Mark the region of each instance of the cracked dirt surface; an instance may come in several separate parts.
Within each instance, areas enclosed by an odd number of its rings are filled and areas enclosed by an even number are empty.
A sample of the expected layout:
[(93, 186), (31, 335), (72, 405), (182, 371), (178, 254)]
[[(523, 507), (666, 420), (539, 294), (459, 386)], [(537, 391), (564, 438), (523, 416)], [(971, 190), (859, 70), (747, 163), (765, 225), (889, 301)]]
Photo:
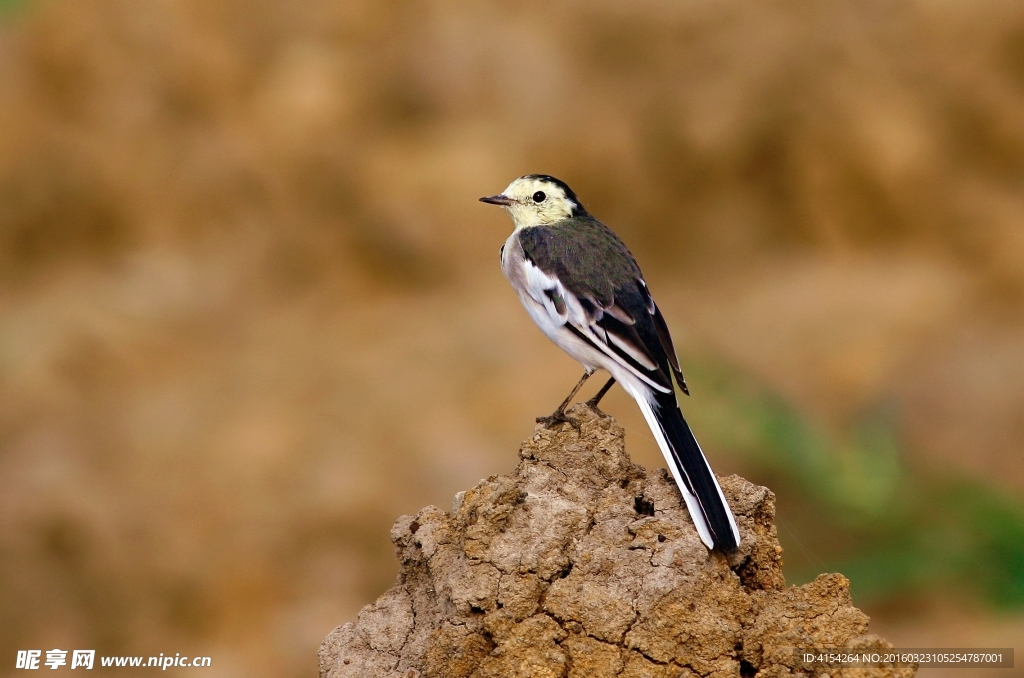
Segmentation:
[[(320, 678), (437, 678), (743, 676), (822, 675), (798, 662), (792, 647), (887, 648), (886, 641), (868, 634), (868, 617), (852, 605), (846, 578), (829, 573), (804, 586), (786, 588), (774, 523), (774, 494), (735, 475), (720, 479), (743, 536), (740, 550), (728, 558), (708, 551), (700, 541), (677, 491), (664, 470), (647, 471), (631, 462), (625, 451), (623, 431), (614, 421), (578, 404), (571, 413), (583, 423), (580, 435), (568, 425), (551, 431), (541, 427), (521, 446), (519, 466), (508, 476), (494, 476), (456, 497), (450, 513), (432, 506), (398, 520), (390, 533), (402, 565), (397, 583), (359, 613), (358, 620), (335, 628), (320, 648)], [(831, 670), (830, 675), (912, 677), (913, 669), (851, 669)]]

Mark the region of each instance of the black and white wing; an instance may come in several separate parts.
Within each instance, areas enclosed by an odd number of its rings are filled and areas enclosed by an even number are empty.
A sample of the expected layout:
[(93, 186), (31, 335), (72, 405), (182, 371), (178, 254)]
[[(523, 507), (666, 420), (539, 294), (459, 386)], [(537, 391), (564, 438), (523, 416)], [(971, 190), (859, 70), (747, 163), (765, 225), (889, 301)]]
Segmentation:
[(626, 369), (650, 387), (662, 393), (672, 393), (671, 371), (683, 391), (687, 390), (665, 321), (648, 291), (642, 275), (631, 254), (612, 232), (598, 222), (589, 219), (589, 223), (575, 223), (571, 233), (560, 227), (536, 227), (524, 229), (519, 233), (519, 243), (523, 247), (526, 290), (535, 301), (544, 306), (552, 324), (561, 325)]

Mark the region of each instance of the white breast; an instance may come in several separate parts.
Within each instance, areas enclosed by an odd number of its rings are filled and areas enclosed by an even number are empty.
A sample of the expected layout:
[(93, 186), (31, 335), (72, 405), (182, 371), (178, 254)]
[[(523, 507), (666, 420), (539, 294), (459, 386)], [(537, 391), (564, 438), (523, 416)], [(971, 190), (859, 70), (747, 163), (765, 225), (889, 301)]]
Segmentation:
[[(566, 323), (577, 316), (583, 316), (583, 310), (575, 296), (565, 290), (557, 279), (545, 273), (527, 260), (518, 239), (518, 232), (514, 232), (508, 239), (503, 247), (501, 260), (503, 273), (510, 282), (531, 318), (547, 337), (590, 371), (604, 366), (608, 359), (605, 355), (583, 340), (566, 327)], [(565, 303), (560, 311), (548, 295), (549, 291), (561, 297)]]

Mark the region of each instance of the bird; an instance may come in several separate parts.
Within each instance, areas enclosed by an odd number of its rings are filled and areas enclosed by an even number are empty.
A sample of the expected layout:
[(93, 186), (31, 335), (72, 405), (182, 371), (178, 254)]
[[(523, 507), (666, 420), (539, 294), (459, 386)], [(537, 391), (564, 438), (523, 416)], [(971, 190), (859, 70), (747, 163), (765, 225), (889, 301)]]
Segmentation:
[(689, 511), (698, 534), (708, 549), (729, 553), (736, 550), (741, 540), (735, 517), (702, 450), (683, 415), (673, 387), (673, 378), (683, 393), (689, 394), (665, 319), (653, 299), (636, 260), (624, 243), (610, 228), (589, 214), (572, 189), (563, 181), (546, 174), (530, 174), (515, 179), (501, 194), (479, 198), (483, 202), (504, 207), (513, 219), (514, 230), (500, 249), (501, 268), (532, 320), (546, 336), (585, 368), (584, 375), (552, 415), (537, 420), (550, 427), (562, 421), (580, 427), (564, 410), (592, 373), (602, 368), (612, 377), (587, 404), (594, 408), (616, 381), (637, 403), (654, 436)]

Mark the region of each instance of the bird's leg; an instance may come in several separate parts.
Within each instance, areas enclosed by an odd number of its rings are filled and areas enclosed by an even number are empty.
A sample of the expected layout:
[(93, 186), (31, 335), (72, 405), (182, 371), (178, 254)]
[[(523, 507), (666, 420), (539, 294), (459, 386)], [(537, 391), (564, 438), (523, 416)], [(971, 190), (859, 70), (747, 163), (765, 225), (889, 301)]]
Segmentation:
[(615, 380), (613, 376), (590, 400), (586, 401), (586, 405), (602, 416), (607, 416), (598, 408), (598, 404), (601, 400), (615, 383)]
[(593, 373), (593, 370), (587, 370), (566, 398), (550, 416), (544, 417), (539, 417), (535, 420), (549, 428), (557, 423), (564, 422), (571, 424), (579, 433), (581, 430), (579, 423), (574, 419), (569, 417), (565, 414), (565, 410), (573, 398), (580, 389)]

